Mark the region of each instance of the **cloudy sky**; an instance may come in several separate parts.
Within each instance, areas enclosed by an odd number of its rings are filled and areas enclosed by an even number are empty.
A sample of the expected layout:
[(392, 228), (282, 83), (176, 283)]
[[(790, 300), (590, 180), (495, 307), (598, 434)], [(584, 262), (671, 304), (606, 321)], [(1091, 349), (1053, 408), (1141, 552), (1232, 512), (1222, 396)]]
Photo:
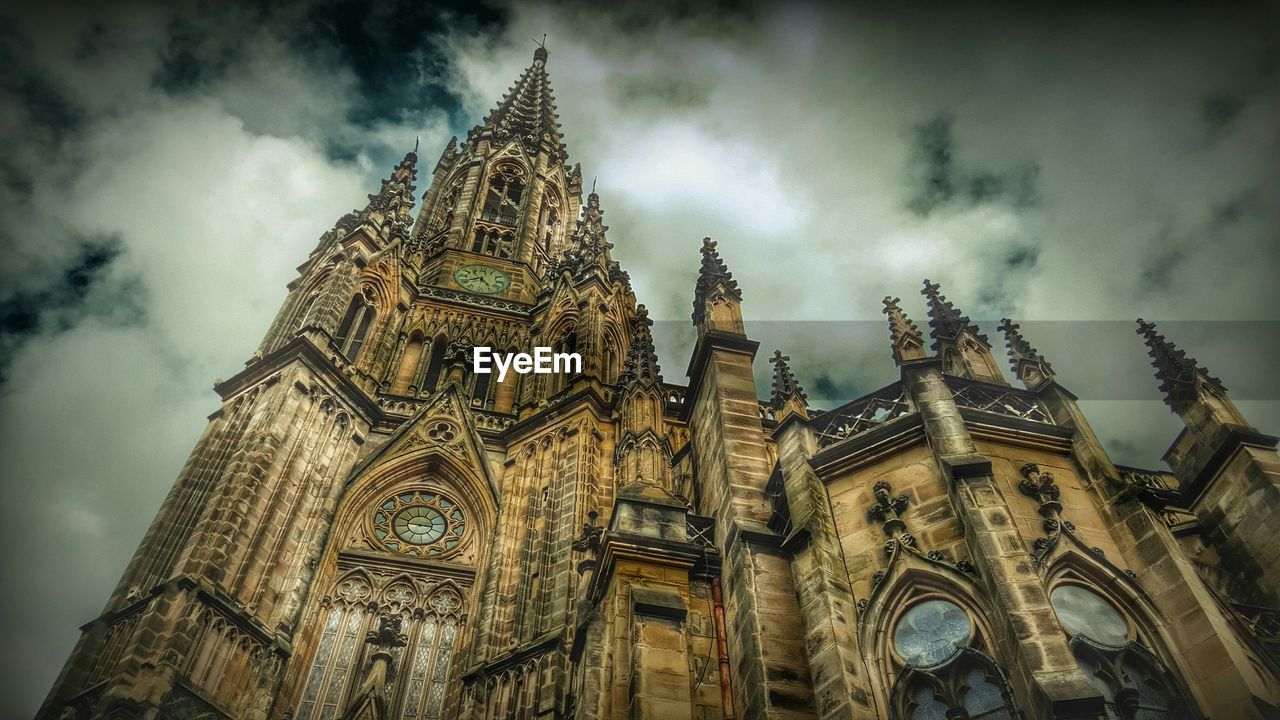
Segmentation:
[(682, 382), (700, 238), (713, 236), (743, 288), (751, 335), (787, 351), (815, 406), (831, 407), (894, 379), (879, 303), (893, 293), (923, 327), (922, 279), (928, 277), (976, 320), (1014, 316), (1085, 406), (1118, 461), (1155, 467), (1180, 425), (1160, 402), (1132, 321), (1146, 316), (1216, 373), (1259, 429), (1280, 432), (1280, 392), (1272, 372), (1280, 317), (1280, 12), (1274, 3), (1213, 12), (1151, 7), (1028, 13), (1001, 6), (837, 9), (820, 5), (727, 3), (712, 9), (610, 8), (605, 4), (453, 6), (410, 0), (369, 10), (357, 0), (306, 3), (29, 4), (0, 14), (0, 139), (0, 442), (5, 652), (0, 671), (0, 717), (30, 716), (85, 623), (100, 609), (217, 401), (211, 382), (236, 373), (262, 336), (294, 271), (322, 232), (363, 199), (419, 136), (424, 164), (481, 118), (530, 60), (534, 39), (547, 35), (550, 69), (570, 156), (598, 183), (615, 251), (656, 318), (667, 380)]

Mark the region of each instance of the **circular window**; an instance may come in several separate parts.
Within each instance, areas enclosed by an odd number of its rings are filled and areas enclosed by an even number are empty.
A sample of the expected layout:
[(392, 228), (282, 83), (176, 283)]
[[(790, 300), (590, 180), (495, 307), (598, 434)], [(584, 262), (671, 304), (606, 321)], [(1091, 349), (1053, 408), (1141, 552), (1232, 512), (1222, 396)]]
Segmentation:
[(908, 609), (899, 620), (893, 634), (893, 644), (899, 655), (906, 663), (916, 666), (936, 665), (951, 656), (956, 650), (969, 644), (971, 636), (971, 623), (965, 611), (953, 602), (941, 599), (931, 599), (917, 604)]
[(459, 545), (466, 529), (466, 519), (460, 508), (449, 497), (433, 492), (415, 491), (400, 494), (387, 499), (375, 512), (373, 518), (373, 535), (382, 545), (393, 551), (430, 557), (448, 553)]
[(1051, 591), (1050, 600), (1061, 624), (1072, 635), (1081, 634), (1097, 642), (1112, 646), (1122, 646), (1128, 643), (1128, 624), (1114, 607), (1096, 593), (1078, 585), (1060, 585)]

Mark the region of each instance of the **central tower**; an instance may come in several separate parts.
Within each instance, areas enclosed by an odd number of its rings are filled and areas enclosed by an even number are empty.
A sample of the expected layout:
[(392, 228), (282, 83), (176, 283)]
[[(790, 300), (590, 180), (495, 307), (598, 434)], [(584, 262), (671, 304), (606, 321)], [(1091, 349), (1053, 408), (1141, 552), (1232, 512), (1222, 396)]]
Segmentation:
[[(610, 250), (598, 195), (582, 200), (581, 170), (568, 164), (546, 67), (548, 52), (538, 47), (530, 64), (489, 115), (460, 142), (453, 137), (433, 167), (414, 215), (419, 173), (417, 151), (408, 153), (362, 208), (343, 215), (304, 261), (275, 320), (244, 369), (215, 388), (223, 400), (105, 609), (90, 623), (41, 712), (41, 717), (212, 717), (280, 719), (509, 717), (562, 716), (577, 704), (612, 702), (599, 685), (626, 681), (573, 670), (574, 643), (586, 632), (578, 610), (589, 574), (572, 559), (583, 528), (610, 515), (617, 487), (644, 498), (651, 487), (680, 518), (686, 512), (668, 468), (685, 435), (668, 409), (645, 316)], [(581, 372), (567, 374), (473, 374), (469, 356), (476, 345), (502, 352), (530, 352), (542, 346), (583, 356)]]

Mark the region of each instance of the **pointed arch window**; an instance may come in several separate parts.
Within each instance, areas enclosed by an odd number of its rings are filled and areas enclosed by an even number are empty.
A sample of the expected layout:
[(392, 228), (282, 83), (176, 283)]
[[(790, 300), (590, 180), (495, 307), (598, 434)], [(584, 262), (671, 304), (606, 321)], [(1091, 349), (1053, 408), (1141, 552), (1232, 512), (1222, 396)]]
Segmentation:
[(492, 406), (489, 400), (489, 394), (491, 387), (492, 373), (476, 373), (474, 379), (471, 398), (471, 404), (476, 407), (483, 408), (488, 408)]
[(615, 344), (612, 338), (606, 338), (602, 360), (601, 375), (601, 381), (607, 383), (613, 382), (617, 374), (617, 364), (619, 354), (616, 349)]
[(366, 617), (362, 603), (372, 594), (369, 586), (362, 578), (350, 578), (339, 583), (329, 604), (319, 642), (295, 718), (299, 720), (328, 719), (337, 717), (343, 709), (340, 705), (351, 682), (357, 653), (361, 650), (362, 631)]
[(460, 198), (462, 188), (460, 180), (447, 190), (438, 202), (434, 212), (434, 216), (429, 226), (429, 233), (435, 235), (446, 231), (452, 226)]
[(523, 174), (518, 168), (507, 165), (499, 168), (490, 176), (480, 219), (485, 221), (515, 227), (521, 200), (525, 190)]
[[(575, 328), (570, 328), (552, 346), (553, 353), (578, 353), (578, 337)], [(547, 387), (549, 388), (548, 396), (552, 396), (564, 389), (576, 373), (564, 373), (558, 372), (545, 377), (549, 378)]]
[(558, 243), (562, 215), (560, 199), (557, 193), (549, 188), (544, 195), (539, 220), (539, 228), (541, 240), (541, 248), (548, 257), (552, 254), (554, 248)]
[(1060, 584), (1050, 592), (1050, 603), (1064, 629), (1071, 637), (1069, 646), (1089, 681), (1105, 699), (1107, 717), (1116, 720), (1189, 720), (1195, 716), (1175, 676), (1151, 651), (1135, 639), (1135, 630), (1129, 620), (1099, 593), (1078, 584)]
[(376, 313), (371, 300), (366, 293), (356, 294), (352, 300), (339, 326), (335, 341), (339, 348), (348, 359), (355, 360), (358, 356), (370, 326), (374, 319)]
[(305, 325), (308, 314), (321, 293), (317, 290), (311, 292), (300, 304), (294, 318), (293, 331), (298, 333)]
[(384, 600), (398, 598), (418, 607), (412, 613), (406, 605), (387, 602), (379, 606), (371, 603), (374, 593), (364, 577), (356, 576), (340, 581), (328, 600), (319, 641), (295, 716), (296, 720), (335, 720), (341, 717), (351, 694), (358, 686), (360, 669), (367, 663), (365, 639), (368, 631), (376, 627), (381, 611), (399, 615), (401, 628), (407, 640), (405, 647), (393, 648), (394, 666), (407, 676), (403, 691), (403, 712), (395, 717), (399, 720), (441, 720), (451, 716), (448, 704), (456, 700), (450, 693), (455, 647), (460, 639), (464, 607), (462, 596), (449, 585), (437, 588), (421, 605), (415, 598), (415, 590), (404, 584), (389, 589)]
[(418, 624), (419, 629), (410, 652), (406, 657), (411, 658), (403, 715), (404, 720), (436, 720), (444, 717), (454, 649), (459, 633), (459, 613), (462, 601), (452, 590), (444, 589), (432, 596), (427, 603), (430, 610)]
[(424, 339), (420, 333), (414, 332), (407, 341), (391, 390), (391, 394), (403, 395), (410, 392), (420, 364), (424, 343)]
[[(508, 372), (506, 376), (494, 384), (492, 409), (496, 412), (508, 413), (513, 411), (519, 374)], [(512, 355), (518, 352), (517, 348), (511, 347), (506, 350), (506, 355)]]
[(423, 382), (421, 388), (423, 392), (432, 392), (436, 390), (447, 351), (448, 341), (442, 334), (432, 341), (431, 350)]
[(942, 597), (930, 597), (912, 605), (898, 618), (891, 632), (891, 643), (895, 655), (902, 667), (892, 689), (892, 716), (900, 720), (942, 720), (952, 718), (967, 718), (971, 720), (1013, 720), (1018, 716), (1006, 678), (991, 657), (974, 647), (980, 640), (973, 621), (967, 612), (956, 603)]
[(484, 254), (505, 259), (511, 259), (515, 237), (513, 232), (485, 226), (481, 226), (476, 229), (471, 248), (472, 252)]

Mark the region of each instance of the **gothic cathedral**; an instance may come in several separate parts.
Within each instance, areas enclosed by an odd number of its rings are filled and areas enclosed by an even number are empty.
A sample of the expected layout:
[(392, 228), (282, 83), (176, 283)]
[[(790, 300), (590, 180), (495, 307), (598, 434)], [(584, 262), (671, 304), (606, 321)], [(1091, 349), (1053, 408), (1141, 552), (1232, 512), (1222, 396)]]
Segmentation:
[[(692, 318), (697, 337), (684, 386), (663, 381), (648, 320), (612, 253), (599, 199), (567, 159), (541, 47), (530, 66), (466, 142), (451, 141), (430, 171), (416, 216), (417, 153), (409, 153), (363, 208), (341, 217), (304, 262), (261, 346), (237, 375), (214, 386), (222, 400), (101, 615), (89, 622), (38, 716), (43, 719), (443, 720), (801, 718), (1001, 719), (1026, 718), (1270, 718), (1280, 713), (1280, 464), (1275, 439), (1249, 427), (1219, 381), (1145, 322), (1138, 322), (1166, 399), (1186, 425), (1165, 458), (1172, 472), (1115, 466), (1069, 392), (1012, 321), (1002, 323), (1017, 388), (1009, 384), (988, 338), (928, 280), (929, 339), (889, 297), (883, 303), (900, 380), (834, 409), (813, 409), (781, 352), (772, 353), (774, 384), (762, 392), (752, 377), (757, 344), (744, 333), (741, 292), (714, 242), (703, 240)], [(476, 374), (472, 349), (517, 352), (545, 346), (583, 358), (579, 373)]]

